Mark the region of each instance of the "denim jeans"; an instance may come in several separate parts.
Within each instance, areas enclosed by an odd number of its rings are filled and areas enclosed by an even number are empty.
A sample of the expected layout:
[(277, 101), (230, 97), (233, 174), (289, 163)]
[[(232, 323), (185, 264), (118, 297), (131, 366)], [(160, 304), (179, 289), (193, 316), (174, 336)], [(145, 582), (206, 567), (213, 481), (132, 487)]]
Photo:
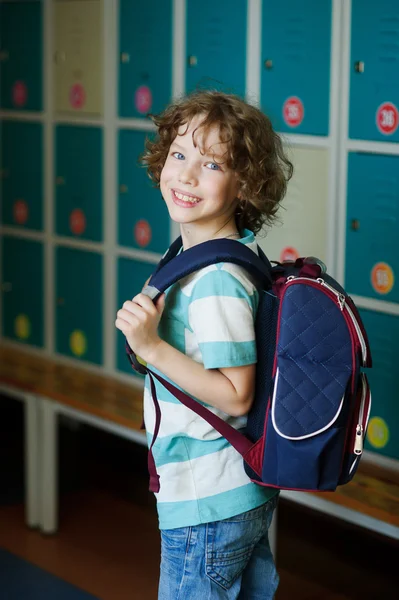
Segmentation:
[(206, 600), (210, 599), (237, 600), (273, 600), (279, 581), (268, 539), (268, 531), (277, 502), (277, 495), (260, 507), (225, 520), (196, 526), (161, 531), (161, 568), (158, 600)]

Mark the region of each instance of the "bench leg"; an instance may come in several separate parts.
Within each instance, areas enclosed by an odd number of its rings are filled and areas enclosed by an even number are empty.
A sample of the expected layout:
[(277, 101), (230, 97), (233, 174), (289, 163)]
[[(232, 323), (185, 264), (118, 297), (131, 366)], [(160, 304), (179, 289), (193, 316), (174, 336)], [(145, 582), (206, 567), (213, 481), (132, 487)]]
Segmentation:
[(58, 479), (57, 475), (58, 455), (58, 427), (56, 405), (51, 401), (41, 398), (41, 465), (41, 517), (40, 522), (43, 533), (49, 534), (56, 533), (58, 526)]
[(277, 541), (277, 527), (278, 509), (278, 505), (275, 509), (273, 516), (272, 522), (269, 528), (269, 533), (268, 531), (269, 539), (269, 544), (275, 561), (276, 561)]
[(34, 395), (27, 394), (25, 397), (24, 416), (25, 426), (24, 442), (25, 450), (25, 488), (26, 492), (25, 515), (25, 521), (28, 526), (33, 528), (38, 526), (40, 521), (39, 468), (39, 429), (38, 400)]

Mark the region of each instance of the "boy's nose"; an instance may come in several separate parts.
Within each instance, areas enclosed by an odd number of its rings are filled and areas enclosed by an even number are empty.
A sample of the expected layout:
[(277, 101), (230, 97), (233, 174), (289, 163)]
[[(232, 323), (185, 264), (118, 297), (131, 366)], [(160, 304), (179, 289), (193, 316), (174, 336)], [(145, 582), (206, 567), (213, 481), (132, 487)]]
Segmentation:
[(186, 166), (180, 171), (179, 176), (179, 180), (181, 183), (193, 185), (197, 181), (197, 177), (195, 171), (192, 167)]

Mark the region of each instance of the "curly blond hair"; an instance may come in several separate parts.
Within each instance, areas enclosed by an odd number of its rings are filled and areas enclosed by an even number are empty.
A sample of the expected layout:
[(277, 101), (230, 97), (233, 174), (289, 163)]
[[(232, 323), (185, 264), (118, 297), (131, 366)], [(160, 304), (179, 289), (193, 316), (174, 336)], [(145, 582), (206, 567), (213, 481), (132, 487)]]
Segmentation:
[(240, 201), (237, 206), (235, 216), (237, 226), (240, 232), (245, 228), (257, 233), (266, 225), (270, 226), (275, 220), (280, 204), (286, 193), (287, 184), (293, 173), (293, 166), (284, 153), (282, 141), (273, 129), (269, 118), (257, 108), (247, 103), (238, 96), (217, 91), (197, 91), (168, 106), (160, 115), (149, 115), (157, 128), (157, 133), (154, 139), (147, 138), (144, 152), (141, 161), (155, 185), (159, 188), (161, 172), (165, 163), (170, 147), (182, 125), (189, 124), (194, 117), (204, 114), (204, 119), (197, 129), (202, 129), (205, 137), (211, 128), (216, 125), (219, 129), (220, 141), (227, 143), (226, 162), (228, 167), (237, 173), (240, 189)]

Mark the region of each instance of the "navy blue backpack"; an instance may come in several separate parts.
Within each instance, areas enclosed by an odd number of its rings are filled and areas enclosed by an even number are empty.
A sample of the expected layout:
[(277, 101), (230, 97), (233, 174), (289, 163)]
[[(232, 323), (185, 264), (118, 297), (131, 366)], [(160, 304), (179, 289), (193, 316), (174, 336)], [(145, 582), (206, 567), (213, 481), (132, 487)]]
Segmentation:
[[(371, 406), (371, 397), (367, 377), (362, 368), (371, 367), (371, 356), (366, 332), (354, 303), (341, 286), (325, 272), (325, 265), (313, 258), (300, 258), (294, 262), (278, 263), (273, 267), (259, 247), (259, 256), (243, 244), (234, 240), (222, 239), (205, 242), (178, 254), (183, 242), (178, 238), (171, 246), (143, 291), (155, 301), (169, 286), (193, 272), (217, 262), (230, 262), (242, 266), (255, 280), (260, 296), (256, 322), (257, 361), (255, 398), (249, 414), (245, 435), (237, 431), (202, 405), (139, 362), (126, 342), (126, 348), (130, 362), (137, 371), (148, 374), (156, 411), (156, 422), (152, 445), (157, 437), (161, 416), (155, 390), (154, 378), (160, 381), (179, 401), (205, 419), (242, 455), (247, 474), (255, 483), (274, 488), (307, 491), (332, 491), (351, 480), (359, 464)], [(150, 446), (148, 459), (151, 491), (159, 492), (159, 481)]]

